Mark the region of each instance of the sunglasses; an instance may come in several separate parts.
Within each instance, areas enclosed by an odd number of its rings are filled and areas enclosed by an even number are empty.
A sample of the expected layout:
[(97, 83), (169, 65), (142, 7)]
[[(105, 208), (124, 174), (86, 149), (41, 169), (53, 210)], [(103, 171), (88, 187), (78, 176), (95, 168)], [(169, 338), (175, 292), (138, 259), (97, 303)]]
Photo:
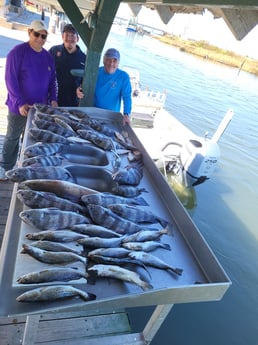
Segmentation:
[(36, 38), (41, 37), (44, 41), (47, 37), (47, 34), (42, 34), (38, 32), (32, 31), (32, 32), (35, 38), (36, 36)]

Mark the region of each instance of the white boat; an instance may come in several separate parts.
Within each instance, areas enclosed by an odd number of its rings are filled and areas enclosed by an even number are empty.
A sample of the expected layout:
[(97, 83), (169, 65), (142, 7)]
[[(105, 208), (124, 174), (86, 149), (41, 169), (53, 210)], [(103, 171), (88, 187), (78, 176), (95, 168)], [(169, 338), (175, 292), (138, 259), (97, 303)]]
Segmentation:
[(167, 180), (168, 184), (172, 187), (183, 204), (187, 209), (191, 209), (195, 207), (196, 201), (195, 191), (194, 187), (199, 185), (210, 179), (217, 165), (220, 155), (220, 150), (218, 142), (233, 117), (233, 111), (229, 109), (220, 123), (216, 131), (210, 139), (205, 131), (203, 137), (196, 135), (162, 107), (155, 115), (151, 126), (146, 125), (146, 121), (143, 121), (141, 126), (140, 121), (135, 124), (133, 119), (136, 114), (132, 113), (132, 127), (148, 153)]
[(145, 121), (147, 126), (152, 126), (154, 119), (155, 115), (164, 107), (166, 100), (166, 92), (157, 91), (151, 90), (147, 87), (142, 86), (140, 80), (140, 74), (138, 70), (132, 67), (124, 66), (122, 69), (126, 71), (129, 74), (132, 87), (132, 120), (136, 126), (137, 120)]

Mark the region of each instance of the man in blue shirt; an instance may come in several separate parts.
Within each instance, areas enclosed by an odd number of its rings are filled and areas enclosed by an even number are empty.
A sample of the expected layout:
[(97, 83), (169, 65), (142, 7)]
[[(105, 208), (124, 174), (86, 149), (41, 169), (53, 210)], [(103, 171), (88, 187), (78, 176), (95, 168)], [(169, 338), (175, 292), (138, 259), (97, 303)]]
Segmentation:
[[(132, 107), (132, 89), (130, 79), (128, 73), (118, 68), (120, 60), (120, 52), (112, 47), (105, 52), (103, 60), (103, 66), (99, 68), (95, 91), (94, 100), (94, 106), (100, 108), (111, 110), (117, 112), (121, 112), (121, 104), (123, 101), (123, 124), (130, 124), (130, 115)], [(76, 95), (80, 98), (83, 98), (83, 93), (78, 90)]]

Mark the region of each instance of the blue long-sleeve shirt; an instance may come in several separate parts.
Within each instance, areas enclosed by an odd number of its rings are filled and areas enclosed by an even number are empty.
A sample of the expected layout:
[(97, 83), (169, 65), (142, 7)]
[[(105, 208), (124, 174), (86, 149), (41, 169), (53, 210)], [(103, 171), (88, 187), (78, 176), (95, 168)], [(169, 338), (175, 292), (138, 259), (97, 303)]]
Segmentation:
[(94, 102), (95, 107), (111, 110), (118, 112), (120, 112), (121, 108), (121, 103), (123, 100), (123, 114), (130, 114), (132, 107), (132, 100), (131, 96), (132, 90), (129, 76), (127, 72), (118, 69), (112, 74), (107, 73), (103, 67), (99, 67), (98, 76), (96, 84)]
[(7, 56), (5, 74), (6, 85), (8, 93), (6, 103), (10, 111), (18, 115), (19, 115), (19, 107), (25, 104), (33, 105), (35, 103), (39, 103), (50, 104), (51, 101), (57, 101), (57, 87), (54, 61), (49, 52), (43, 48), (40, 52), (37, 52), (31, 48), (28, 42), (16, 46), (11, 50)]

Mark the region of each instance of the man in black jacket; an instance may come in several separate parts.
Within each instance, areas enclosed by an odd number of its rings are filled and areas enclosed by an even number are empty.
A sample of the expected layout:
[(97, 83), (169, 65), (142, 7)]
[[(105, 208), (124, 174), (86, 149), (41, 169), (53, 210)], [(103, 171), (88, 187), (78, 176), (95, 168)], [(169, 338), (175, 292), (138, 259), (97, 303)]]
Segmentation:
[(82, 82), (82, 78), (74, 76), (70, 73), (71, 69), (85, 69), (86, 54), (84, 54), (78, 45), (79, 37), (78, 33), (72, 24), (66, 24), (63, 29), (62, 34), (63, 44), (51, 47), (49, 51), (54, 58), (56, 67), (56, 71), (58, 86), (58, 106), (68, 107), (75, 106), (79, 106), (79, 100), (76, 94), (76, 89), (80, 86)]

